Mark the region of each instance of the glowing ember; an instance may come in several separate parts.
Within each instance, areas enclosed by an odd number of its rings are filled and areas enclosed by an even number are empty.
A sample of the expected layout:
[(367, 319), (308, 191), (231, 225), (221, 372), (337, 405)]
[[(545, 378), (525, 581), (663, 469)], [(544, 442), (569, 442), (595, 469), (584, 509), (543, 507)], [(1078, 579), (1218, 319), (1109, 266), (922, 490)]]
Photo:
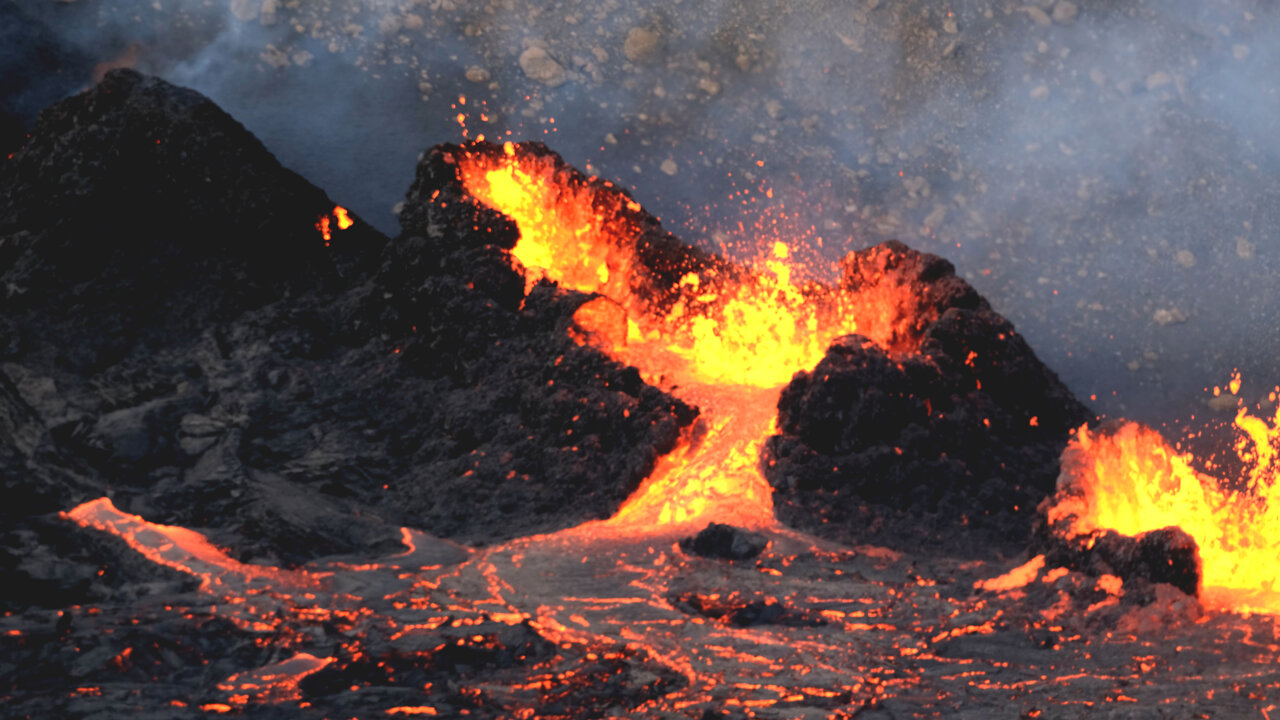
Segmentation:
[(341, 206), (335, 206), (331, 213), (320, 216), (315, 225), (327, 248), (331, 242), (333, 237), (333, 225), (336, 224), (338, 230), (345, 230), (351, 228), (354, 222), (347, 209)]
[(350, 228), (354, 223), (347, 209), (340, 206), (334, 206), (333, 214), (337, 221), (338, 230), (345, 230)]
[[(1063, 455), (1063, 482), (1056, 505), (1048, 511), (1049, 522), (1072, 534), (1085, 534), (1104, 528), (1131, 535), (1177, 525), (1196, 540), (1203, 565), (1204, 600), (1216, 607), (1246, 611), (1280, 612), (1277, 561), (1280, 556), (1280, 494), (1275, 455), (1280, 438), (1280, 410), (1270, 423), (1250, 415), (1242, 405), (1234, 419), (1238, 434), (1235, 449), (1248, 470), (1238, 490), (1229, 489), (1227, 483), (1194, 470), (1190, 457), (1178, 454), (1156, 431), (1131, 421), (1103, 431), (1080, 430)], [(1228, 385), (1232, 393), (1239, 392), (1238, 376)]]
[(588, 182), (543, 156), (507, 142), (500, 152), (488, 145), (475, 144), (456, 157), (460, 178), (470, 195), (515, 220), (521, 236), (511, 253), (524, 267), (528, 284), (545, 277), (573, 290), (604, 296), (584, 304), (575, 317), (580, 341), (592, 343), (620, 361), (637, 367), (648, 382), (676, 391), (703, 411), (703, 421), (675, 452), (664, 458), (641, 490), (615, 518), (615, 527), (641, 528), (715, 520), (751, 527), (773, 522), (770, 487), (757, 469), (760, 446), (772, 431), (778, 390), (796, 372), (814, 367), (835, 338), (857, 332), (896, 352), (911, 350), (922, 313), (912, 288), (884, 284), (854, 291), (796, 282), (797, 267), (785, 242), (771, 241), (754, 266), (745, 272), (714, 258), (675, 267), (659, 265), (673, 261), (652, 257), (652, 229), (641, 222), (638, 205), (619, 191)]

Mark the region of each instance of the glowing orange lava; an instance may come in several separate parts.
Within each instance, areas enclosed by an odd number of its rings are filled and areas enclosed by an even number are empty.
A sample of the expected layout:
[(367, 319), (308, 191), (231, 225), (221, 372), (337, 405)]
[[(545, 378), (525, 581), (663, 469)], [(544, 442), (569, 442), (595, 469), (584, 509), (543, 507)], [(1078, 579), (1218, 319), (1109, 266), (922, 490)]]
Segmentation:
[(327, 247), (332, 239), (331, 223), (329, 215), (323, 215), (318, 220), (315, 227), (322, 237)]
[(460, 178), (470, 195), (514, 220), (521, 235), (511, 254), (524, 267), (528, 284), (545, 277), (567, 288), (603, 296), (584, 305), (575, 316), (582, 338), (619, 360), (639, 368), (646, 381), (674, 392), (703, 411), (700, 426), (676, 451), (663, 458), (643, 487), (612, 520), (614, 528), (642, 529), (712, 520), (762, 527), (773, 523), (771, 490), (757, 467), (761, 444), (772, 433), (778, 390), (798, 371), (814, 367), (834, 339), (857, 331), (893, 351), (909, 350), (920, 315), (913, 289), (888, 282), (855, 292), (797, 281), (798, 268), (785, 242), (767, 241), (763, 255), (745, 271), (714, 257), (665, 259), (652, 252), (655, 230), (642, 219), (639, 205), (609, 185), (589, 182), (547, 157), (507, 142), (500, 152), (488, 145), (474, 145), (456, 157)]
[(1037, 555), (1026, 563), (1011, 570), (1003, 575), (975, 582), (975, 588), (993, 592), (1003, 592), (1024, 587), (1034, 581), (1045, 565), (1045, 555)]
[(332, 226), (336, 223), (337, 230), (346, 230), (353, 226), (354, 222), (347, 209), (341, 206), (335, 206), (331, 213), (320, 216), (314, 225), (328, 248), (333, 238)]
[[(1234, 448), (1248, 470), (1240, 489), (1231, 491), (1223, 481), (1194, 470), (1190, 457), (1179, 454), (1155, 430), (1131, 421), (1105, 431), (1080, 430), (1063, 454), (1063, 474), (1057, 504), (1048, 511), (1050, 522), (1078, 535), (1104, 528), (1131, 535), (1176, 525), (1196, 539), (1203, 565), (1203, 599), (1213, 607), (1243, 611), (1280, 613), (1280, 480), (1275, 453), (1280, 443), (1280, 409), (1271, 422), (1249, 415), (1242, 403), (1234, 420), (1238, 435)], [(1228, 385), (1233, 394), (1240, 390), (1238, 376)]]
[(246, 564), (233, 559), (198, 532), (181, 527), (152, 523), (138, 516), (122, 512), (106, 496), (83, 504), (61, 515), (85, 527), (90, 527), (119, 536), (138, 552), (154, 562), (201, 578), (202, 589), (210, 590), (232, 578), (249, 585), (279, 584), (296, 587), (315, 585), (315, 579), (303, 573), (284, 571), (274, 567)]
[(246, 705), (250, 703), (277, 703), (301, 698), (300, 681), (334, 662), (334, 658), (320, 658), (304, 652), (282, 661), (254, 670), (234, 675), (218, 684), (218, 689), (230, 694), (230, 700), (237, 705)]
[(347, 209), (341, 206), (334, 206), (333, 214), (337, 221), (338, 230), (345, 230), (350, 228), (354, 223), (353, 219), (351, 218)]

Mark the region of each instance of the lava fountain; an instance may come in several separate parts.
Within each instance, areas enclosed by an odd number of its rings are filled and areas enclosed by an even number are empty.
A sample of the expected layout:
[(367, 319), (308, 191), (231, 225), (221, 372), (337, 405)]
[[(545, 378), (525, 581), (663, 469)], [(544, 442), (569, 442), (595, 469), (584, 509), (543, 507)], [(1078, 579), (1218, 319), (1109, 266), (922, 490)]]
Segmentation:
[[(1193, 456), (1181, 454), (1153, 429), (1131, 421), (1095, 430), (1081, 429), (1063, 453), (1063, 474), (1055, 504), (1048, 511), (1048, 520), (1061, 533), (1084, 536), (1104, 529), (1132, 535), (1176, 525), (1195, 539), (1202, 560), (1203, 598), (1206, 604), (1225, 610), (1280, 613), (1280, 590), (1276, 568), (1280, 552), (1280, 475), (1276, 464), (1280, 438), (1280, 409), (1270, 421), (1250, 414), (1242, 400), (1237, 403), (1234, 450), (1246, 470), (1234, 484), (1196, 470)], [(1238, 394), (1241, 382), (1237, 374), (1226, 387), (1233, 395)]]
[(613, 186), (595, 184), (525, 146), (477, 143), (463, 148), (455, 158), (461, 183), (475, 199), (515, 221), (520, 237), (510, 254), (524, 269), (529, 285), (545, 277), (569, 289), (597, 295), (574, 315), (580, 342), (593, 344), (616, 360), (637, 367), (646, 381), (674, 393), (702, 410), (702, 417), (674, 452), (662, 458), (646, 482), (608, 524), (611, 532), (642, 531), (716, 521), (756, 528), (773, 524), (771, 489), (758, 468), (761, 445), (774, 430), (778, 391), (797, 371), (813, 368), (836, 337), (858, 332), (894, 352), (912, 351), (919, 328), (932, 319), (908, 286), (885, 283), (867, 288), (831, 287), (795, 279), (803, 270), (783, 240), (763, 240), (759, 258), (743, 269), (711, 256), (676, 263), (654, 252), (636, 215), (641, 207)]

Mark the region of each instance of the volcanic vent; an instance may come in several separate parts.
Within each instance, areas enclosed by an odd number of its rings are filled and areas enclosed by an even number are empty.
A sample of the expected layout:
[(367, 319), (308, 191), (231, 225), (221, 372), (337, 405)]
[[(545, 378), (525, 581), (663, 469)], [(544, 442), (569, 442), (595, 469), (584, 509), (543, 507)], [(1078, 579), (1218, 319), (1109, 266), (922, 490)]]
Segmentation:
[(632, 200), (605, 183), (590, 183), (542, 148), (507, 144), (501, 147), (476, 144), (449, 155), (469, 196), (515, 220), (520, 239), (509, 250), (531, 284), (543, 277), (569, 289), (594, 296), (575, 311), (573, 333), (619, 361), (638, 368), (645, 381), (671, 391), (701, 409), (702, 416), (673, 454), (664, 457), (641, 490), (619, 512), (612, 525), (651, 531), (655, 526), (720, 521), (760, 527), (772, 523), (771, 492), (758, 468), (761, 445), (772, 429), (777, 390), (798, 369), (812, 366), (834, 338), (861, 330), (885, 343), (910, 352), (919, 327), (931, 320), (910, 286), (872, 285), (853, 291), (794, 282), (787, 245), (779, 241), (771, 246), (767, 260), (743, 269), (713, 256), (689, 249), (663, 233)]
[[(903, 528), (931, 516), (939, 527), (994, 526), (1018, 540), (1037, 500), (1052, 488), (1054, 461), (1069, 428), (1089, 417), (1004, 320), (941, 260), (893, 242), (851, 254), (825, 274), (839, 278), (832, 285), (813, 281), (824, 269), (799, 265), (784, 239), (761, 237), (757, 260), (743, 266), (685, 245), (668, 234), (623, 190), (570, 169), (542, 145), (477, 143), (439, 148), (425, 159), (413, 192), (429, 200), (407, 214), (406, 229), (436, 230), (470, 220), (475, 237), (505, 249), (531, 289), (542, 279), (587, 296), (575, 312), (570, 334), (641, 372), (642, 378), (699, 408), (702, 416), (613, 520), (613, 528), (723, 521), (752, 526), (770, 525), (773, 494), (787, 498), (784, 520), (841, 539), (891, 534), (901, 541)], [(880, 516), (870, 533), (848, 527), (858, 512)], [(911, 542), (940, 540), (936, 530), (912, 534)], [(822, 516), (834, 512), (850, 513), (843, 521)], [(975, 434), (982, 436), (984, 451), (974, 451)], [(911, 519), (895, 523), (900, 509)]]
[[(1275, 567), (1280, 548), (1275, 529), (1280, 522), (1280, 479), (1277, 474), (1277, 452), (1280, 448), (1280, 410), (1269, 419), (1254, 415), (1243, 399), (1236, 399), (1234, 458), (1224, 461), (1197, 457), (1166, 441), (1156, 430), (1132, 421), (1112, 421), (1096, 429), (1081, 428), (1064, 452), (1058, 492), (1044, 503), (1046, 546), (1061, 564), (1085, 567), (1098, 562), (1111, 548), (1131, 546), (1130, 555), (1150, 554), (1139, 566), (1147, 578), (1174, 584), (1190, 594), (1200, 595), (1208, 606), (1228, 610), (1280, 613), (1280, 590)], [(1215, 388), (1221, 398), (1230, 399), (1241, 394), (1242, 380), (1237, 373), (1224, 388)], [(1242, 469), (1236, 478), (1228, 473), (1233, 466)], [(1277, 390), (1273, 389), (1268, 399), (1274, 402)]]
[[(1241, 639), (1238, 618), (1159, 624), (1171, 646), (1109, 633), (1150, 626), (1152, 614), (1117, 601), (1112, 583), (1057, 570), (1019, 595), (985, 579), (1006, 569), (993, 553), (1022, 548), (1031, 506), (1052, 488), (1058, 450), (1088, 414), (946, 261), (890, 242), (850, 254), (826, 276), (783, 238), (765, 236), (756, 262), (737, 263), (674, 239), (624, 191), (576, 172), (539, 144), (439, 146), (422, 157), (396, 240), (385, 238), (273, 159), (245, 130), (201, 96), (131, 72), (112, 72), (99, 87), (48, 109), (30, 141), (0, 168), (0, 278), (8, 289), (0, 322), (0, 466), (5, 494), (0, 580), (19, 591), (0, 598), (0, 699), (11, 716), (462, 717), (844, 717), (879, 713), (931, 715), (967, 708), (1036, 714), (1065, 703), (1173, 702), (1177, 712), (1235, 691), (1266, 699), (1272, 690), (1256, 666), (1274, 661), (1274, 630), (1255, 623)], [(1189, 681), (1183, 668), (1188, 651), (1218, 675)], [(1065, 613), (1049, 592), (1078, 595), (1081, 612)], [(93, 231), (107, 221), (130, 227), (107, 242)], [(719, 525), (677, 543), (716, 518), (751, 530)], [(72, 266), (86, 252), (97, 271)]]

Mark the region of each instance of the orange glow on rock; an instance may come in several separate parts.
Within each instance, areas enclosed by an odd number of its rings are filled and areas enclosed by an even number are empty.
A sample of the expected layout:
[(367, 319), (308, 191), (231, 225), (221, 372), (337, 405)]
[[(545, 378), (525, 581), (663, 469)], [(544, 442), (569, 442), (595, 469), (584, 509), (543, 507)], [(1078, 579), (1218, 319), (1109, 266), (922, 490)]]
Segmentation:
[(331, 242), (332, 238), (331, 224), (330, 217), (326, 214), (319, 218), (315, 226), (317, 230), (321, 235), (327, 247), (327, 245)]
[(152, 523), (139, 516), (121, 512), (107, 496), (80, 505), (60, 515), (85, 527), (92, 528), (119, 536), (138, 552), (154, 562), (201, 578), (203, 590), (210, 590), (227, 582), (230, 577), (248, 584), (268, 582), (301, 587), (315, 584), (315, 580), (302, 573), (285, 571), (275, 567), (246, 564), (233, 559), (198, 532), (186, 528)]
[(607, 297), (599, 296), (582, 305), (573, 316), (574, 326), (571, 330), (580, 343), (593, 345), (599, 347), (608, 347), (622, 350), (628, 343), (629, 327), (626, 311), (619, 305)]
[[(1196, 540), (1203, 567), (1203, 600), (1210, 606), (1232, 611), (1280, 613), (1280, 566), (1280, 481), (1275, 455), (1280, 438), (1280, 411), (1269, 421), (1249, 415), (1241, 406), (1234, 420), (1237, 433), (1235, 450), (1247, 469), (1237, 488), (1192, 468), (1190, 456), (1181, 455), (1154, 430), (1132, 421), (1094, 432), (1082, 427), (1064, 452), (1062, 476), (1055, 504), (1048, 510), (1048, 520), (1061, 532), (1080, 535), (1107, 528), (1129, 536), (1176, 525)], [(1232, 379), (1231, 391), (1238, 392), (1239, 379)]]
[(351, 218), (347, 209), (341, 206), (334, 206), (333, 215), (337, 222), (337, 226), (339, 230), (345, 230), (350, 228), (354, 223), (353, 219)]
[(797, 371), (812, 369), (835, 338), (857, 332), (895, 352), (912, 351), (922, 315), (916, 289), (886, 282), (853, 291), (796, 280), (801, 270), (785, 241), (764, 242), (757, 261), (742, 269), (713, 256), (671, 259), (654, 250), (664, 236), (624, 192), (584, 179), (549, 156), (508, 142), (501, 147), (479, 144), (468, 146), (454, 158), (462, 184), (474, 198), (514, 220), (521, 234), (510, 255), (523, 267), (529, 287), (544, 278), (576, 291), (601, 295), (585, 304), (575, 314), (576, 339), (595, 345), (619, 361), (637, 367), (647, 382), (675, 392), (702, 410), (702, 418), (676, 450), (660, 460), (657, 468), (613, 520), (614, 527), (641, 529), (714, 520), (748, 527), (773, 523), (771, 490), (757, 467), (761, 445), (772, 432), (778, 391)]
[(1040, 571), (1044, 568), (1046, 560), (1044, 555), (1037, 555), (1026, 563), (1011, 570), (1003, 575), (988, 579), (975, 582), (974, 588), (994, 592), (1005, 592), (1025, 587), (1036, 579)]

